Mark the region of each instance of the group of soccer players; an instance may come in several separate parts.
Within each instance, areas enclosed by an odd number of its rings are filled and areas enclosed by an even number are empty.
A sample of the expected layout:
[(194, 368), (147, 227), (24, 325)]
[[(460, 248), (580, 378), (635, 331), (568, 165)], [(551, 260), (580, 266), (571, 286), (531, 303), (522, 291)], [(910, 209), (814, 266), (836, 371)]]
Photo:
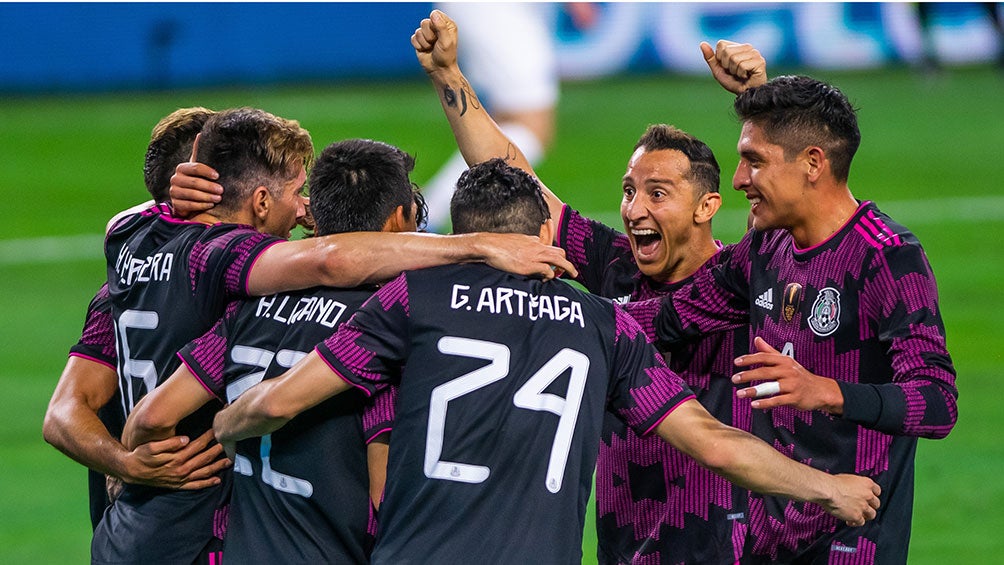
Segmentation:
[[(147, 155), (146, 180), (157, 204), (114, 222), (106, 240), (109, 279), (94, 300), (46, 415), (45, 439), (92, 470), (93, 563), (158, 562), (379, 562), (578, 562), (591, 477), (596, 473), (598, 556), (601, 563), (906, 562), (916, 437), (945, 437), (956, 420), (954, 373), (945, 345), (933, 276), (916, 238), (869, 203), (856, 201), (847, 188), (848, 169), (860, 138), (853, 111), (840, 90), (803, 76), (767, 80), (764, 61), (752, 46), (724, 43), (700, 46), (716, 80), (734, 94), (742, 128), (734, 186), (750, 198), (752, 228), (740, 243), (724, 246), (712, 238), (711, 220), (720, 205), (718, 163), (705, 143), (670, 126), (650, 126), (633, 150), (622, 184), (624, 235), (576, 213), (534, 177), (528, 161), (489, 117), (457, 65), (456, 25), (436, 10), (411, 37), (419, 60), (431, 79), (469, 169), (460, 178), (450, 207), (455, 236), (418, 234), (424, 206), (408, 177), (414, 160), (396, 147), (368, 140), (336, 141), (314, 158), (310, 136), (298, 123), (254, 109), (177, 111), (156, 127)], [(315, 237), (286, 242), (295, 223), (310, 223), (301, 191), (311, 165), (309, 191)], [(169, 173), (176, 164), (176, 203), (165, 205)], [(580, 282), (590, 294), (551, 279), (557, 271)], [(103, 475), (122, 482), (107, 505)]]

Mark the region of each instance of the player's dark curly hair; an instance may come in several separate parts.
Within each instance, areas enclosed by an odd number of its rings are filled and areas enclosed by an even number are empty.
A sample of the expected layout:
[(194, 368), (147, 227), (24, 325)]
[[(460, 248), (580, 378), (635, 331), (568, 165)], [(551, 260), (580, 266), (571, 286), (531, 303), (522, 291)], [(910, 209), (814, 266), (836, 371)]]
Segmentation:
[(405, 219), (411, 219), (412, 203), (418, 203), (417, 223), (421, 229), (425, 216), (424, 201), (408, 177), (415, 164), (414, 158), (403, 150), (385, 143), (363, 139), (350, 139), (329, 144), (316, 159), (308, 184), (312, 211), (318, 235), (357, 231), (381, 231), (389, 216), (400, 206), (404, 208)]
[(550, 218), (550, 213), (537, 180), (524, 171), (506, 164), (504, 160), (496, 158), (473, 166), (461, 175), (451, 202), (451, 215), (454, 233), (490, 232), (497, 233), (517, 233), (537, 236), (543, 222)]
[(197, 160), (215, 169), (220, 174), (217, 182), (224, 187), (224, 193), (216, 208), (222, 213), (235, 213), (258, 186), (265, 186), (276, 198), (281, 195), (282, 185), (296, 178), (302, 167), (309, 167), (313, 159), (313, 147), (309, 133), (296, 121), (279, 117), (259, 109), (243, 107), (221, 111), (209, 118), (201, 131)]
[(790, 160), (807, 147), (816, 146), (822, 147), (830, 161), (833, 174), (839, 182), (848, 180), (851, 162), (861, 140), (855, 110), (845, 95), (835, 87), (807, 76), (779, 76), (758, 87), (752, 88), (738, 95), (734, 103), (734, 110), (741, 121), (749, 121), (762, 128), (768, 140), (784, 148), (785, 159)]
[(208, 119), (215, 113), (211, 110), (200, 107), (180, 108), (161, 119), (153, 129), (145, 156), (144, 169), (144, 180), (148, 190), (156, 202), (166, 202), (169, 198), (170, 178), (174, 173), (177, 165), (190, 159), (194, 140)]
[(686, 177), (690, 181), (699, 189), (695, 196), (700, 196), (708, 192), (718, 192), (720, 181), (720, 167), (711, 149), (705, 143), (693, 136), (673, 126), (664, 124), (654, 124), (649, 126), (645, 132), (636, 144), (634, 150), (643, 147), (648, 152), (663, 150), (677, 150), (684, 154), (690, 162), (690, 170)]

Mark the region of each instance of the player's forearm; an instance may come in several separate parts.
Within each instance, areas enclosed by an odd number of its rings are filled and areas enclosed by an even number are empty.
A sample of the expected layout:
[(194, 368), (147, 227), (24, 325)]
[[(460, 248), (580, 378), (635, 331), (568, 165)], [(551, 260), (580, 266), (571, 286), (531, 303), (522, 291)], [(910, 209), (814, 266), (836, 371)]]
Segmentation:
[(737, 485), (755, 492), (788, 498), (793, 500), (812, 502), (829, 509), (834, 499), (833, 490), (827, 474), (797, 462), (785, 456), (754, 436), (736, 429), (726, 427), (715, 441), (716, 448), (707, 450), (699, 456), (698, 462)]
[(99, 417), (97, 412), (113, 397), (118, 385), (115, 370), (105, 365), (79, 356), (70, 356), (61, 375), (46, 412), (43, 424), (43, 436), (46, 441), (75, 461), (101, 473), (122, 477), (125, 470), (128, 452), (117, 438), (113, 437)]
[(45, 440), (73, 460), (97, 472), (122, 478), (126, 473), (126, 459), (130, 453), (119, 441), (110, 434), (93, 409), (87, 406), (72, 402), (60, 402), (49, 406), (44, 419), (43, 434)]
[(524, 170), (534, 176), (533, 169), (519, 147), (512, 143), (480, 103), (475, 92), (458, 67), (453, 67), (438, 70), (428, 75), (437, 93), (443, 109), (453, 132), (460, 151), (469, 165), (480, 163), (495, 158), (503, 158), (511, 165)]
[(171, 437), (175, 435), (176, 422), (158, 422), (149, 417), (147, 408), (151, 405), (148, 401), (149, 395), (138, 403), (127, 419), (122, 435), (122, 444), (128, 449), (133, 449), (142, 444)]
[(293, 417), (274, 412), (275, 403), (270, 402), (269, 394), (275, 382), (266, 381), (251, 388), (235, 401), (216, 414), (213, 425), (213, 432), (219, 442), (224, 444), (233, 443), (251, 437), (261, 436), (278, 430)]

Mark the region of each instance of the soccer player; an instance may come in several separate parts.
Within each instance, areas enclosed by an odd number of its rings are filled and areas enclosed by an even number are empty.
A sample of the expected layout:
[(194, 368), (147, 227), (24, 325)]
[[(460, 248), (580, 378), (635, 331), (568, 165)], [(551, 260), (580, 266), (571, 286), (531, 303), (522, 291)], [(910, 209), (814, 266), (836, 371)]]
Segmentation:
[[(213, 429), (223, 444), (275, 431), (296, 414), (352, 387), (372, 394), (388, 383), (400, 383), (379, 537), (373, 555), (373, 563), (457, 563), (475, 557), (488, 563), (578, 563), (581, 559), (581, 535), (604, 412), (611, 409), (641, 434), (655, 431), (700, 462), (752, 488), (823, 503), (844, 520), (861, 525), (874, 514), (879, 494), (870, 480), (848, 475), (830, 476), (794, 462), (748, 434), (723, 425), (708, 414), (647, 341), (639, 325), (609, 301), (576, 289), (563, 282), (509, 274), (483, 265), (459, 265), (406, 272), (380, 289), (349, 321), (286, 374), (257, 385), (216, 416)], [(536, 179), (498, 159), (474, 166), (461, 176), (450, 209), (456, 231), (491, 231), (536, 234), (543, 243), (553, 240), (553, 224)]]
[[(218, 206), (187, 221), (177, 220), (163, 205), (120, 221), (106, 238), (106, 253), (118, 352), (120, 384), (126, 415), (144, 394), (165, 380), (179, 364), (174, 354), (188, 342), (207, 331), (223, 313), (225, 305), (234, 299), (320, 285), (350, 287), (391, 278), (403, 269), (483, 259), (482, 250), (490, 250), (491, 259), (519, 271), (552, 275), (551, 265), (536, 260), (549, 260), (560, 268), (567, 263), (529, 238), (503, 240), (482, 235), (470, 239), (416, 234), (364, 233), (337, 234), (293, 242), (283, 240), (305, 208), (300, 192), (305, 181), (305, 165), (313, 159), (310, 135), (297, 124), (256, 109), (242, 108), (218, 113), (205, 124), (195, 156), (217, 170), (221, 181), (229, 185)], [(169, 492), (128, 485), (98, 526), (91, 548), (94, 562), (149, 561), (189, 562), (201, 555), (215, 561), (224, 523), (221, 507), (230, 486), (226, 483), (195, 492)], [(211, 415), (219, 406), (211, 403), (176, 427), (180, 435), (200, 434), (210, 426)]]
[[(622, 181), (621, 215), (628, 236), (585, 217), (565, 205), (553, 192), (543, 187), (552, 217), (559, 218), (555, 241), (580, 272), (576, 280), (592, 293), (621, 302), (664, 296), (688, 281), (697, 269), (722, 247), (712, 236), (711, 221), (720, 206), (719, 166), (710, 148), (697, 139), (669, 125), (651, 125), (634, 148)], [(644, 562), (734, 564), (743, 551), (748, 492), (706, 469), (659, 438), (638, 434), (613, 414), (606, 415), (597, 466), (597, 523), (598, 557), (600, 563)], [(464, 156), (473, 164), (499, 155), (533, 175), (519, 148), (509, 141), (484, 110), (475, 107), (464, 112), (449, 103), (451, 92), (469, 88), (456, 63), (456, 28), (442, 13), (433, 13), (412, 38), (419, 59), (435, 86)], [(735, 400), (732, 359), (747, 351), (748, 329), (739, 323), (731, 330), (710, 334), (697, 341), (674, 347), (666, 361), (694, 392), (698, 401), (721, 422), (743, 429), (749, 429), (749, 400)], [(765, 82), (765, 61), (750, 45), (719, 42), (717, 52), (706, 44), (701, 47), (715, 76), (727, 87), (736, 91)], [(466, 97), (477, 98), (471, 89)]]
[[(229, 463), (221, 457), (222, 447), (208, 444), (212, 439), (210, 432), (190, 441), (189, 437), (173, 437), (127, 449), (119, 441), (124, 421), (115, 368), (117, 360), (114, 333), (107, 284), (103, 284), (90, 304), (81, 338), (73, 347), (45, 414), (43, 433), (45, 440), (73, 459), (89, 468), (89, 502), (92, 527), (96, 526), (109, 502), (106, 480), (113, 485), (119, 481), (171, 488), (192, 489), (219, 483), (220, 479), (214, 476)], [(195, 137), (213, 111), (204, 108), (195, 107), (179, 109), (164, 117), (153, 129), (145, 157), (144, 178), (147, 190), (158, 204), (169, 200), (170, 177), (177, 164), (189, 158)]]
[[(367, 475), (367, 443), (388, 428), (392, 415), (392, 389), (385, 389), (374, 403), (357, 392), (333, 398), (302, 414), (274, 434), (242, 441), (237, 447), (233, 490), (224, 550), (227, 561), (274, 563), (288, 561), (319, 563), (360, 563), (368, 561), (373, 539), (367, 527), (370, 516), (370, 491), (380, 500), (386, 461), (373, 482)], [(231, 303), (221, 321), (179, 353), (183, 363), (167, 381), (144, 397), (129, 416), (122, 439), (127, 445), (173, 435), (176, 424), (214, 398), (227, 404), (258, 382), (279, 375), (326, 338), (376, 290), (375, 285), (351, 289), (313, 288)], [(318, 157), (310, 177), (311, 206), (318, 236), (353, 231), (415, 231), (424, 220), (424, 204), (408, 179), (415, 162), (410, 155), (385, 143), (355, 139), (330, 144)], [(385, 448), (369, 455), (385, 457)]]
[(744, 562), (804, 562), (905, 563), (909, 544), (914, 482), (914, 456), (918, 437), (944, 438), (957, 420), (955, 373), (946, 345), (934, 277), (918, 239), (868, 201), (856, 200), (847, 186), (851, 162), (861, 140), (856, 115), (845, 95), (834, 86), (806, 77), (783, 76), (739, 94), (733, 105), (743, 126), (738, 143), (740, 159), (732, 184), (750, 200), (752, 228), (740, 242), (723, 250), (696, 274), (693, 281), (659, 303), (628, 304), (637, 317), (655, 316), (657, 335), (669, 344), (736, 323), (751, 324), (752, 353), (736, 358), (735, 383), (758, 383), (737, 393), (744, 398), (755, 397), (752, 432), (794, 458), (831, 473), (853, 472), (870, 476), (882, 487), (883, 505), (876, 520), (864, 528), (847, 528), (814, 506), (754, 495), (750, 501), (750, 530)]

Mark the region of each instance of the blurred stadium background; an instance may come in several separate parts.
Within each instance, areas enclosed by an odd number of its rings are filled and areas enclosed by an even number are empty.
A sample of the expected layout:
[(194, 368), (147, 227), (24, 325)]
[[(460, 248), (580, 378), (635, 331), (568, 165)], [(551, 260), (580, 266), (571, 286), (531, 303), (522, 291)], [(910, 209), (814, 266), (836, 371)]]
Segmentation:
[[(217, 109), (250, 104), (299, 121), (311, 131), (317, 148), (346, 137), (368, 137), (393, 143), (417, 156), (416, 182), (429, 178), (454, 148), (438, 104), (414, 60), (408, 38), (431, 4), (44, 4), (0, 4), (0, 183), (6, 196), (0, 212), (0, 449), (0, 562), (86, 562), (90, 540), (84, 470), (41, 440), (41, 419), (69, 347), (79, 336), (86, 304), (105, 276), (100, 248), (104, 223), (115, 212), (143, 200), (142, 162), (151, 127), (164, 115), (179, 107), (199, 105)], [(599, 25), (582, 34), (559, 20), (559, 58), (565, 78), (555, 144), (538, 174), (572, 205), (619, 228), (619, 180), (634, 142), (649, 122), (670, 122), (701, 137), (715, 150), (723, 169), (724, 209), (714, 223), (720, 240), (737, 241), (744, 227), (746, 201), (729, 189), (738, 128), (731, 115), (730, 98), (706, 75), (697, 42), (725, 38), (755, 43), (768, 60), (770, 75), (800, 71), (837, 84), (859, 108), (863, 141), (850, 177), (855, 196), (873, 200), (920, 236), (938, 278), (949, 343), (959, 374), (960, 420), (946, 441), (920, 441), (911, 563), (986, 563), (1003, 551), (1004, 445), (998, 437), (1004, 418), (993, 388), (1004, 348), (1002, 279), (1004, 265), (1004, 70), (997, 59), (1003, 43), (983, 8), (975, 4), (936, 4), (926, 33), (912, 4), (700, 4), (621, 4), (602, 4)], [(585, 563), (595, 561), (591, 518), (586, 527)]]

